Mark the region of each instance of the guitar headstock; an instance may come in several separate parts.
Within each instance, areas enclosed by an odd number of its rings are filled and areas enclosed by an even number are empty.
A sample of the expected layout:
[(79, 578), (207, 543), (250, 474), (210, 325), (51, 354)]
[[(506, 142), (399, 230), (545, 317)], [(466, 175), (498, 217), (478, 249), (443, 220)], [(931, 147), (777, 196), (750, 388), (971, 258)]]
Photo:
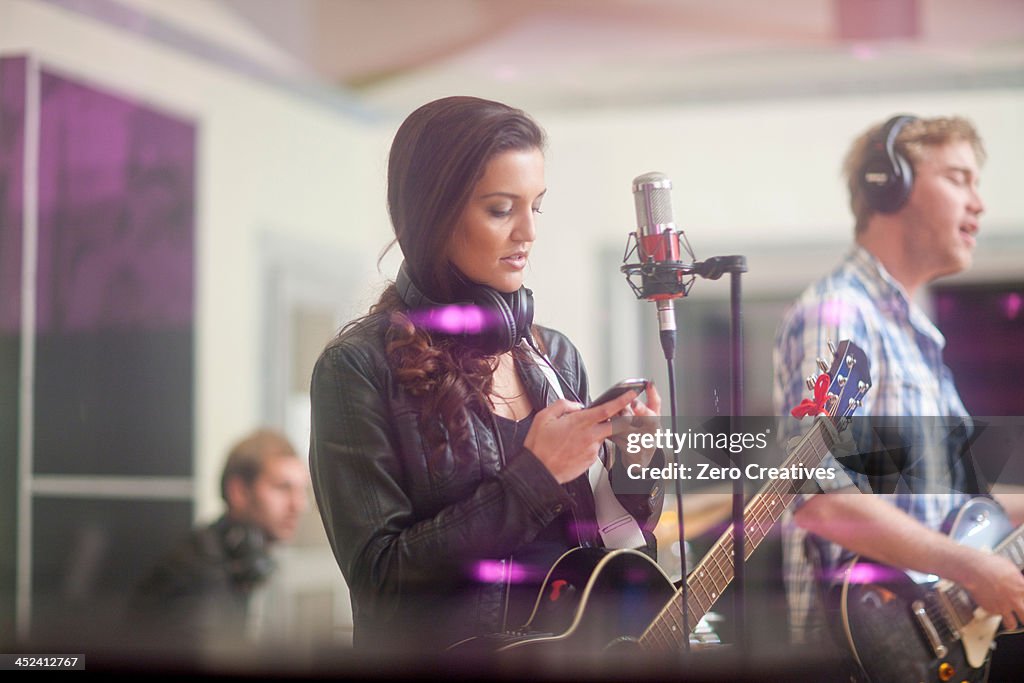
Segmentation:
[(842, 340), (836, 348), (829, 340), (829, 350), (832, 356), (831, 365), (821, 358), (817, 359), (819, 374), (806, 377), (807, 386), (813, 393), (813, 399), (805, 399), (790, 412), (796, 418), (822, 415), (832, 419), (838, 430), (842, 430), (856, 411), (862, 404), (863, 397), (871, 387), (870, 362), (861, 348), (849, 340)]

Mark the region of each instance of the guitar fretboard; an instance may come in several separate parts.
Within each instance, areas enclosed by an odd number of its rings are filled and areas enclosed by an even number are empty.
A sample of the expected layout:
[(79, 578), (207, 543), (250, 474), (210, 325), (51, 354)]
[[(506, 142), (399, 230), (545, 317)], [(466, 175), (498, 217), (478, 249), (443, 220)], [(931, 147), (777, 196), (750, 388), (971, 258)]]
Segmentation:
[(1020, 527), (1006, 537), (995, 550), (995, 552), (1002, 555), (1014, 563), (1019, 569), (1024, 570), (1024, 527)]
[[(692, 629), (708, 612), (734, 577), (733, 546), (733, 525), (721, 536), (687, 578), (688, 627)], [(744, 545), (744, 560), (748, 559), (764, 539), (806, 482), (807, 478), (771, 480), (750, 500), (744, 510), (746, 541)], [(641, 646), (654, 650), (677, 649), (688, 634), (683, 633), (682, 591), (678, 591), (639, 639)], [(796, 465), (812, 470), (818, 467), (829, 453), (836, 440), (836, 432), (828, 418), (820, 417), (813, 424), (784, 463), (784, 469)]]

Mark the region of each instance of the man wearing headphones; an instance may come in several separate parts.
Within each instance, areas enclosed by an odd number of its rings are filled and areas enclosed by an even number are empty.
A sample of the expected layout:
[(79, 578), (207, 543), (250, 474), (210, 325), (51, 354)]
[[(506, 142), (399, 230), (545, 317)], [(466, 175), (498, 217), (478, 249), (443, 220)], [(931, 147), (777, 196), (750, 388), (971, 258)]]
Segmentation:
[[(927, 427), (927, 418), (967, 417), (951, 374), (941, 359), (945, 339), (912, 299), (928, 282), (969, 268), (984, 206), (978, 192), (979, 168), (985, 157), (981, 140), (971, 123), (959, 117), (929, 119), (897, 116), (868, 130), (853, 143), (844, 165), (856, 225), (853, 249), (834, 271), (807, 289), (785, 316), (776, 339), (774, 397), (776, 415), (787, 415), (806, 391), (806, 378), (814, 374), (815, 361), (831, 341), (850, 339), (863, 348), (871, 364), (872, 387), (857, 415), (902, 420), (902, 428), (919, 430), (918, 451), (905, 460), (898, 485), (882, 491), (870, 482), (870, 471), (847, 472), (851, 478), (821, 483), (822, 487), (847, 493), (870, 492), (889, 495), (806, 495), (798, 500), (792, 523), (784, 527), (784, 558), (792, 632), (795, 642), (817, 641), (824, 626), (811, 562), (820, 564), (820, 576), (834, 576), (841, 563), (856, 553), (886, 564), (947, 578), (965, 587), (975, 602), (990, 613), (1002, 615), (1005, 628), (1024, 623), (1024, 578), (1010, 560), (958, 544), (938, 530), (947, 516), (971, 497), (973, 468), (961, 458), (962, 442)], [(795, 420), (787, 420), (784, 438), (795, 435), (799, 428)], [(1020, 511), (1010, 510), (1013, 522), (1021, 525)], [(854, 425), (853, 433), (868, 431), (863, 423)]]
[(228, 508), (216, 522), (196, 529), (174, 548), (152, 570), (139, 585), (132, 600), (132, 617), (144, 619), (139, 626), (154, 645), (173, 649), (195, 645), (207, 647), (235, 646), (259, 640), (261, 620), (257, 597), (259, 590), (276, 568), (270, 551), (273, 544), (290, 540), (296, 532), (301, 514), (307, 509), (308, 470), (288, 440), (278, 432), (262, 428), (243, 438), (231, 449), (221, 476), (221, 494)]

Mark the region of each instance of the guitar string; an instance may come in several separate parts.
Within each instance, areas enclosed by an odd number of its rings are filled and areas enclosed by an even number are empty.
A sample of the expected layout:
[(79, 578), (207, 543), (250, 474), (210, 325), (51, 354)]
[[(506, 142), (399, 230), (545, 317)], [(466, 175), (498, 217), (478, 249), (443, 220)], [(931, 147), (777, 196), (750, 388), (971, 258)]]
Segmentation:
[[(704, 577), (698, 572), (694, 577), (696, 581), (695, 587), (700, 589), (700, 592), (695, 592), (694, 597), (694, 601), (703, 613), (710, 608), (712, 599), (709, 590), (704, 584)], [(673, 616), (677, 616), (681, 620), (682, 612), (678, 600), (674, 598), (662, 613), (655, 621), (652, 625), (656, 629), (650, 632), (654, 636), (663, 636), (662, 632), (666, 615), (665, 612), (669, 613)], [(722, 538), (708, 555), (725, 580), (731, 580), (731, 577), (722, 570), (720, 557), (725, 553), (725, 543), (720, 541), (726, 540), (731, 541), (732, 537), (731, 533)], [(773, 482), (768, 488), (774, 495), (784, 501), (788, 498), (793, 494), (780, 493), (776, 489), (782, 486), (787, 486), (792, 483), (791, 482)], [(818, 451), (816, 442), (810, 438), (809, 442), (813, 450), (817, 453)], [(701, 598), (701, 591), (704, 598), (709, 600), (708, 606), (705, 606)], [(823, 433), (818, 429), (819, 434), (817, 436), (822, 439), (828, 433)], [(753, 517), (757, 517), (758, 510), (755, 508)], [(747, 550), (751, 555), (754, 549), (752, 547)], [(788, 505), (788, 501), (782, 506), (782, 510)], [(750, 554), (745, 553), (749, 559)], [(678, 627), (672, 630), (678, 631)], [(704, 564), (703, 560), (699, 566)], [(731, 566), (731, 562), (726, 563)], [(718, 590), (715, 591), (717, 597)], [(710, 574), (704, 575), (710, 577)]]
[[(677, 598), (682, 595), (678, 591), (641, 636), (639, 641), (643, 644), (648, 636), (655, 638), (661, 638), (670, 642), (676, 640), (663, 631), (666, 627), (665, 617), (669, 615), (676, 616), (681, 620), (682, 614), (680, 602)], [(751, 510), (751, 517), (758, 522), (757, 530), (761, 535), (757, 543), (763, 540), (772, 526), (781, 516), (781, 511), (778, 517), (774, 516), (767, 507), (759, 507)], [(783, 484), (776, 479), (765, 488), (766, 496), (770, 494), (774, 495), (773, 501), (781, 503), (780, 510), (784, 511), (795, 495), (795, 491), (779, 491), (774, 489), (781, 487), (795, 486), (795, 481), (787, 480)], [(732, 555), (731, 544), (733, 537), (731, 531), (718, 540), (709, 555), (714, 562), (714, 566), (722, 575), (724, 581), (731, 581), (732, 577), (723, 570), (719, 562), (719, 553), (725, 554), (725, 540), (729, 541), (729, 554)], [(712, 595), (717, 598), (718, 590), (710, 592), (704, 584), (702, 575), (697, 575), (695, 584), (709, 601), (709, 604), (705, 607), (697, 591), (692, 592), (693, 600), (702, 613), (706, 614), (714, 602)], [(841, 398), (846, 390), (845, 384), (840, 390), (837, 400), (833, 401), (827, 412), (829, 416), (834, 418), (837, 410), (841, 404)], [(829, 445), (825, 445), (825, 453), (819, 452), (813, 439), (809, 439), (810, 448), (818, 458), (819, 463), (830, 449)], [(822, 445), (829, 441), (826, 437), (830, 435), (826, 432), (818, 434)], [(848, 418), (855, 406), (851, 405), (843, 414), (843, 418)], [(762, 512), (767, 515), (767, 519), (771, 523), (766, 527), (761, 525), (767, 520), (759, 516)], [(754, 547), (749, 547), (749, 554), (745, 552), (745, 560), (754, 552)], [(670, 631), (679, 631), (678, 627), (672, 626)], [(816, 422), (812, 427), (812, 431), (818, 426)], [(858, 397), (863, 393), (858, 389)], [(748, 524), (744, 515), (744, 525)], [(706, 563), (702, 561), (698, 567)], [(752, 499), (751, 506), (756, 502)], [(682, 580), (689, 580), (688, 576)], [(847, 382), (849, 385), (849, 374)]]
[(948, 617), (945, 613), (941, 606), (935, 603), (934, 596), (925, 594), (925, 611), (927, 616), (937, 628), (941, 640), (945, 641), (954, 637), (954, 628), (950, 625)]
[[(646, 636), (665, 639), (666, 618), (670, 616), (681, 621), (682, 613), (679, 597), (682, 593), (677, 593), (640, 638), (643, 643)], [(701, 574), (697, 572), (691, 576), (695, 581), (694, 587), (700, 590), (693, 592), (693, 601), (703, 614), (712, 606), (714, 601), (718, 596), (719, 590), (710, 591), (705, 584), (705, 578), (713, 578), (711, 573)], [(732, 576), (724, 571), (721, 564), (724, 560), (723, 555), (727, 552), (731, 555), (731, 546), (732, 534), (729, 533), (719, 540), (698, 567), (713, 562), (715, 567), (726, 582), (731, 581)], [(783, 504), (779, 507), (783, 511), (795, 493), (790, 492), (778, 492), (779, 487), (792, 486), (792, 481), (772, 481), (766, 489)], [(814, 452), (821, 457), (815, 439), (809, 439), (809, 443)], [(817, 427), (819, 441), (825, 442), (827, 434)], [(760, 509), (753, 509), (751, 516), (757, 520)], [(751, 546), (745, 554), (747, 560), (752, 554), (755, 549)], [(762, 541), (766, 533), (763, 527), (760, 531)], [(768, 514), (768, 519), (779, 519), (775, 515)], [(677, 633), (679, 628), (674, 626), (670, 630)], [(703, 601), (701, 593), (708, 602), (706, 607)], [(731, 560), (725, 563), (731, 568)], [(812, 424), (812, 429), (818, 426)], [(750, 506), (756, 502), (752, 500)], [(728, 552), (725, 545), (729, 545)], [(695, 611), (691, 608), (691, 614)]]

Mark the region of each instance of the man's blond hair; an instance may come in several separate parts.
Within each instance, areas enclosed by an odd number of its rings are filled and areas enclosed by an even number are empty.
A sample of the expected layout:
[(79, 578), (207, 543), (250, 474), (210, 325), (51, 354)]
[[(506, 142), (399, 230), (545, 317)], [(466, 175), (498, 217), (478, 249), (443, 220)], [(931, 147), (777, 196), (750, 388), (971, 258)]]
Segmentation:
[[(965, 141), (972, 145), (979, 166), (984, 162), (986, 155), (982, 141), (972, 123), (963, 117), (949, 117), (921, 118), (910, 121), (901, 128), (895, 142), (895, 151), (903, 156), (915, 170), (924, 156), (926, 148), (938, 147), (952, 142)], [(868, 159), (870, 142), (878, 136), (887, 122), (883, 121), (872, 126), (854, 141), (844, 161), (843, 168), (850, 195), (850, 206), (855, 218), (855, 232), (859, 234), (867, 229), (868, 221), (874, 212), (866, 196), (861, 180), (863, 169)]]

